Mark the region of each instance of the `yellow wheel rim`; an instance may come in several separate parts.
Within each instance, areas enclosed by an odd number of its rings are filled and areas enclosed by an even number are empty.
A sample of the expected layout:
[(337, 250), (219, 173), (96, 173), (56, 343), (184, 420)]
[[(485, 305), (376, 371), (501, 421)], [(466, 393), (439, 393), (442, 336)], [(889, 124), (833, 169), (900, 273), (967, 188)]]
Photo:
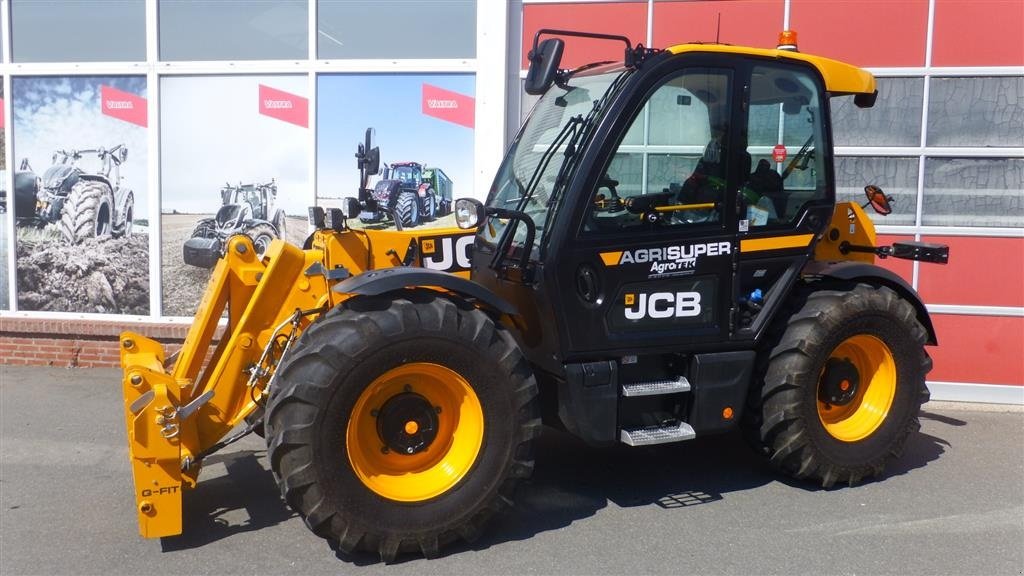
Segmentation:
[(403, 365), (388, 371), (370, 383), (357, 400), (346, 430), (347, 455), (353, 470), (365, 486), (382, 497), (403, 502), (424, 501), (445, 493), (457, 484), (472, 468), (479, 454), (483, 441), (484, 419), (480, 401), (469, 383), (457, 373), (441, 365), (418, 362)]
[[(819, 378), (817, 408), (819, 418), (827, 432), (835, 439), (846, 442), (855, 442), (867, 438), (880, 427), (888, 415), (895, 397), (897, 377), (894, 358), (887, 345), (875, 336), (861, 334), (846, 339), (831, 353), (829, 361), (835, 360), (856, 370), (855, 377), (830, 383), (825, 369)], [(838, 393), (849, 392), (849, 397), (845, 397), (838, 403), (829, 402), (829, 395), (824, 389), (829, 386), (832, 392)]]

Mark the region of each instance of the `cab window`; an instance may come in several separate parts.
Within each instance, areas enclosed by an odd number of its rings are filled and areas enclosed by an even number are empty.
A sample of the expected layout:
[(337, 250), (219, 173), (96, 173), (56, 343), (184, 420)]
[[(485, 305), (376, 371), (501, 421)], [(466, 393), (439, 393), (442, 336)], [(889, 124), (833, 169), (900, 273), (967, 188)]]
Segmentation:
[(706, 68), (692, 68), (667, 80), (651, 93), (612, 154), (593, 192), (583, 225), (583, 233), (604, 234), (655, 228), (721, 227), (728, 169), (731, 71)]
[(824, 122), (817, 82), (807, 72), (790, 66), (772, 64), (756, 66), (752, 68), (747, 134), (748, 139), (744, 164), (749, 163), (749, 170), (744, 170), (745, 178), (740, 190), (739, 227), (741, 232), (764, 226), (780, 226), (792, 223), (809, 203), (826, 198), (824, 139)]

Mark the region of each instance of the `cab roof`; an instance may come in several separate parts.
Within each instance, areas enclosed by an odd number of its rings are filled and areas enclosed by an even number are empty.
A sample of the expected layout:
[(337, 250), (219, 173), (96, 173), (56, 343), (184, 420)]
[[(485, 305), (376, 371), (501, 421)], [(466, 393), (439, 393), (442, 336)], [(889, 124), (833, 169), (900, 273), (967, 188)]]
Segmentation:
[(831, 59), (789, 50), (767, 49), (719, 44), (678, 44), (665, 49), (672, 54), (695, 53), (716, 53), (759, 56), (781, 60), (789, 60), (809, 63), (815, 67), (824, 79), (826, 90), (834, 94), (873, 94), (876, 89), (875, 78), (871, 73), (858, 67)]

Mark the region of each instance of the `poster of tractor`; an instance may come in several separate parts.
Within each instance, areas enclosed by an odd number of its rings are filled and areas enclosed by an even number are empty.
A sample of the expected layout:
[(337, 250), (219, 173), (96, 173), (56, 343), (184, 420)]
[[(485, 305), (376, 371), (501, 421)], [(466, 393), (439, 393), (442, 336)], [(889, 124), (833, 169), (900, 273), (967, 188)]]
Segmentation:
[(259, 253), (266, 250), (276, 238), (301, 245), (307, 234), (306, 208), (314, 202), (308, 174), (308, 117), (307, 82), (304, 76), (169, 77), (161, 79), (161, 278), (162, 314), (168, 316), (190, 316), (194, 313), (215, 261), (197, 256), (221, 251), (228, 238), (236, 234), (248, 235)]
[[(475, 79), (471, 74), (416, 74), (372, 75), (345, 74), (318, 76), (317, 153), (317, 203), (326, 207), (339, 206), (345, 197), (358, 197), (362, 208), (359, 218), (351, 220), (349, 225), (380, 228), (454, 225), (451, 216), (454, 198), (465, 196), (483, 196), (474, 192), (474, 153)], [(359, 188), (359, 172), (350, 155), (357, 143), (362, 141), (367, 128), (373, 128), (380, 151), (380, 172), (371, 176), (366, 188)]]
[(5, 208), (13, 212), (16, 234), (16, 295), (18, 310), (143, 315), (150, 313), (148, 192), (147, 188), (147, 139), (148, 113), (146, 77), (140, 76), (106, 76), (102, 77), (17, 77), (12, 79), (13, 155), (15, 161), (12, 190), (5, 194)]

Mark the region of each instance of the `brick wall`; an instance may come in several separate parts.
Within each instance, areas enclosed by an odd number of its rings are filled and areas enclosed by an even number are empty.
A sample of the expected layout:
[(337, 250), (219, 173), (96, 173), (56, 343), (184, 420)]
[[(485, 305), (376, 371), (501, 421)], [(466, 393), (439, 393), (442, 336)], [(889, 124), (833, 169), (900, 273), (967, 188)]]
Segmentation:
[(142, 323), (129, 323), (81, 320), (15, 318), (0, 318), (0, 364), (53, 366), (60, 367), (119, 367), (119, 334), (127, 329), (162, 342), (168, 355), (179, 348), (189, 328), (188, 324)]

